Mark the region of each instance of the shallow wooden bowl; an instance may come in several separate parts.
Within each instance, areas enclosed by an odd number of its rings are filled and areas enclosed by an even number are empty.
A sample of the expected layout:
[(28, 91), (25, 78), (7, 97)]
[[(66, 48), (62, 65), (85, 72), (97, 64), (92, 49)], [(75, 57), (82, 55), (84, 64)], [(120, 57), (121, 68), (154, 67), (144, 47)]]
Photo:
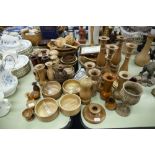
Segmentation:
[(55, 81), (50, 81), (48, 82), (44, 85), (42, 89), (42, 93), (44, 97), (51, 97), (55, 99), (58, 99), (61, 95), (61, 86), (59, 82)]
[(65, 94), (77, 94), (77, 96), (80, 90), (80, 85), (79, 81), (71, 79), (70, 80), (66, 80), (63, 84), (62, 87), (64, 95)]
[(58, 116), (59, 112), (59, 108), (57, 104), (56, 100), (55, 100), (51, 98), (45, 98), (43, 99), (36, 104), (35, 109), (35, 113), (38, 119), (45, 122), (51, 121), (53, 120)]
[(74, 94), (67, 94), (63, 96), (62, 96), (59, 102), (59, 106), (62, 113), (66, 116), (74, 116), (80, 112), (81, 108), (81, 101), (80, 97)]
[(80, 56), (79, 55), (78, 60), (83, 67), (84, 67), (84, 63), (88, 62), (89, 61), (96, 63), (96, 58), (91, 58), (84, 56)]

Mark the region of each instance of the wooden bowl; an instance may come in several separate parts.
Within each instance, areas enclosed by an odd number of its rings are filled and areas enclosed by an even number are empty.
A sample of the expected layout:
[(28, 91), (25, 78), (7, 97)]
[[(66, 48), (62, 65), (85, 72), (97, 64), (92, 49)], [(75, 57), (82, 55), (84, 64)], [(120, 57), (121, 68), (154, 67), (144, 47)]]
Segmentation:
[(25, 34), (29, 32), (29, 30), (25, 30), (21, 32), (23, 38), (27, 40), (31, 41), (32, 45), (38, 45), (38, 44), (41, 40), (42, 39), (41, 34), (40, 32), (37, 33), (33, 35)]
[(83, 67), (84, 67), (84, 64), (89, 61), (96, 63), (96, 58), (91, 58), (84, 56), (80, 56), (79, 55), (78, 60)]
[(58, 99), (61, 95), (61, 86), (59, 82), (55, 81), (50, 81), (48, 82), (44, 85), (42, 89), (42, 93), (44, 97), (51, 97), (55, 99)]
[(22, 113), (22, 116), (25, 117), (26, 120), (29, 121), (33, 120), (34, 118), (34, 113), (33, 108), (29, 108), (25, 109)]
[(74, 116), (78, 114), (80, 112), (81, 108), (81, 101), (80, 97), (74, 94), (67, 94), (63, 96), (62, 96), (59, 102), (59, 106), (62, 113), (66, 116)]
[(57, 50), (59, 52), (59, 56), (63, 56), (67, 54), (75, 54), (78, 50), (80, 46), (81, 45), (77, 42), (74, 42), (73, 46), (76, 46), (78, 48), (76, 49), (69, 47), (67, 47), (59, 48), (55, 46), (54, 42), (50, 41), (49, 43), (48, 41), (47, 47), (51, 50)]
[(80, 89), (80, 85), (79, 81), (71, 79), (70, 80), (66, 80), (63, 84), (62, 86), (63, 90), (63, 93), (66, 94), (77, 94), (78, 96)]
[(54, 120), (58, 115), (59, 113), (59, 108), (57, 104), (56, 100), (55, 100), (51, 98), (45, 98), (43, 99), (37, 103), (34, 110), (36, 115), (39, 120), (46, 122)]

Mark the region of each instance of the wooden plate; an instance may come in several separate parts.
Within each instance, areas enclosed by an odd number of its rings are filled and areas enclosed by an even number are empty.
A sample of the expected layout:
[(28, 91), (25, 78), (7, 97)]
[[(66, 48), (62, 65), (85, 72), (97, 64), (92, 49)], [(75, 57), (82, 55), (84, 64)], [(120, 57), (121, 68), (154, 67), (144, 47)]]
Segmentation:
[(80, 90), (80, 85), (79, 81), (71, 79), (70, 80), (66, 80), (63, 84), (62, 87), (63, 89), (63, 93), (66, 94), (78, 94)]
[(56, 100), (55, 100), (51, 98), (47, 98), (43, 99), (36, 104), (35, 109), (35, 113), (38, 119), (42, 121), (46, 121), (45, 122), (54, 120), (58, 115), (59, 114), (59, 110)]
[(80, 97), (74, 94), (65, 94), (67, 95), (62, 96), (59, 102), (59, 106), (61, 110), (62, 113), (67, 116), (73, 116), (79, 113), (81, 109), (81, 101)]

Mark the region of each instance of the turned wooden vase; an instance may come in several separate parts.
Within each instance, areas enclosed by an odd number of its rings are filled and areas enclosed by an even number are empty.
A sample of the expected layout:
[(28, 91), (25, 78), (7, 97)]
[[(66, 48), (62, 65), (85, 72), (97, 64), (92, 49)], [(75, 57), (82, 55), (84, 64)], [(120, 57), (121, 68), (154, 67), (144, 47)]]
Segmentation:
[(108, 73), (104, 73), (102, 77), (103, 84), (102, 91), (101, 89), (100, 95), (102, 99), (106, 100), (112, 95), (112, 91), (111, 91), (113, 83), (116, 79), (116, 76), (114, 74), (107, 72)]
[(46, 62), (45, 65), (46, 65), (48, 69), (47, 70), (47, 76), (49, 81), (53, 81), (54, 79), (54, 71), (52, 67), (53, 63), (51, 62)]
[(94, 69), (90, 69), (88, 73), (88, 76), (91, 78), (92, 82), (92, 96), (95, 96), (97, 92), (99, 84), (100, 74), (101, 76), (101, 71), (99, 69), (93, 68)]
[(43, 64), (39, 64), (35, 66), (34, 69), (34, 73), (36, 77), (36, 78), (39, 82), (39, 83), (42, 87), (46, 82), (46, 74), (45, 65)]
[(150, 57), (149, 53), (152, 41), (153, 41), (154, 37), (152, 35), (148, 35), (146, 43), (144, 47), (140, 53), (136, 55), (135, 60), (135, 62), (137, 65), (142, 67), (150, 62)]
[(92, 82), (91, 78), (85, 78), (81, 80), (80, 83), (80, 90), (79, 95), (81, 99), (83, 105), (84, 104), (86, 105), (89, 104), (91, 100), (92, 92), (91, 88), (92, 86)]

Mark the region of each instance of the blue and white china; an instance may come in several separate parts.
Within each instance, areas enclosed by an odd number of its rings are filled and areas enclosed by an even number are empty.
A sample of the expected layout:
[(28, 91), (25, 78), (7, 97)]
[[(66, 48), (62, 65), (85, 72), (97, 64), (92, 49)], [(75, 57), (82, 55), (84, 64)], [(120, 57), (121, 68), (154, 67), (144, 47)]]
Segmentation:
[(7, 97), (15, 93), (18, 83), (18, 81), (17, 77), (12, 75), (12, 74), (9, 70), (5, 70), (3, 64), (1, 60), (0, 63), (0, 74), (1, 72), (0, 77), (0, 87), (3, 93), (4, 93), (4, 97)]
[(2, 117), (8, 114), (11, 108), (11, 103), (10, 105), (9, 100), (4, 98), (4, 94), (1, 90), (0, 93), (0, 117)]

